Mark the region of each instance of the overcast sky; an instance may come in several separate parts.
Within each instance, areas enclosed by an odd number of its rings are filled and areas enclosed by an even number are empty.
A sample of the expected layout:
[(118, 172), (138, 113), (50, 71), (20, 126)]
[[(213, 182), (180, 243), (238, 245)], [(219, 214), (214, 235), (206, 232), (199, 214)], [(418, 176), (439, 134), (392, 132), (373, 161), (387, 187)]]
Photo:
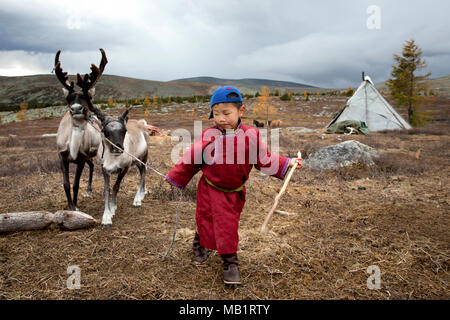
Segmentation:
[(89, 72), (90, 63), (100, 63), (100, 47), (105, 49), (109, 62), (104, 73), (150, 80), (165, 81), (186, 77), (205, 76), (234, 79), (257, 78), (292, 81), (323, 87), (338, 87), (357, 86), (361, 79), (361, 71), (365, 71), (376, 83), (389, 78), (394, 53), (400, 54), (405, 41), (414, 38), (423, 51), (433, 78), (450, 74), (450, 1), (444, 0), (419, 1), (409, 0), (384, 1), (378, 0), (267, 1), (263, 0), (196, 0), (106, 1), (86, 0), (0, 0), (0, 75), (9, 76), (51, 73), (55, 54), (60, 49), (63, 68), (71, 74)]

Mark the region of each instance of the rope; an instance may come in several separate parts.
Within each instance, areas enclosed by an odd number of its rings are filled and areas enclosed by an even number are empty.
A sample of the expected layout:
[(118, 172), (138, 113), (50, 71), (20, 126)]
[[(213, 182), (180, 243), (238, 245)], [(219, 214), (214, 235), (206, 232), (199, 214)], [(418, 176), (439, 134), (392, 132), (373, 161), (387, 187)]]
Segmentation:
[[(120, 150), (138, 162), (154, 172), (165, 179), (167, 177), (166, 176), (147, 164), (142, 161), (135, 156), (129, 153), (123, 149), (114, 144), (113, 142), (106, 138), (102, 132), (95, 126), (90, 122), (93, 120), (88, 120), (88, 123), (97, 131), (101, 134), (103, 138), (116, 148)], [(172, 248), (175, 241), (176, 233), (178, 228), (179, 220), (179, 209), (181, 204), (183, 193), (182, 189), (179, 189), (180, 195), (176, 210), (176, 222), (175, 227), (169, 247), (166, 252), (163, 256), (163, 260), (165, 260), (170, 252)]]
[(91, 120), (88, 120), (88, 123), (97, 131), (102, 135), (103, 139), (110, 143), (112, 145), (116, 148), (120, 150), (138, 162), (143, 165), (147, 168), (152, 170), (153, 171), (157, 174), (165, 178), (165, 175), (161, 173), (149, 165), (145, 163), (139, 159), (135, 156), (131, 154), (125, 150), (119, 147), (110, 140), (105, 137), (102, 132), (91, 123)]
[(165, 254), (164, 254), (162, 259), (165, 260), (170, 252), (175, 241), (176, 234), (177, 228), (178, 230), (179, 218), (179, 209), (182, 199), (183, 193), (181, 189), (179, 189), (180, 195), (180, 196), (176, 211), (176, 223), (174, 231), (172, 237), (170, 245)]

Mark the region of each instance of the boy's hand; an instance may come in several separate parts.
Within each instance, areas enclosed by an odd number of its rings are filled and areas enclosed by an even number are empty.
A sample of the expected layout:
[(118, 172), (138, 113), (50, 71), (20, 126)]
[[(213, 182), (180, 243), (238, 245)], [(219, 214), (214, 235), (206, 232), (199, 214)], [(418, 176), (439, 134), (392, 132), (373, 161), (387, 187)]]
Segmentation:
[(294, 165), (295, 163), (299, 163), (298, 164), (296, 168), (297, 169), (299, 169), (303, 167), (302, 158), (292, 158), (291, 160), (290, 158), (289, 167), (295, 166)]

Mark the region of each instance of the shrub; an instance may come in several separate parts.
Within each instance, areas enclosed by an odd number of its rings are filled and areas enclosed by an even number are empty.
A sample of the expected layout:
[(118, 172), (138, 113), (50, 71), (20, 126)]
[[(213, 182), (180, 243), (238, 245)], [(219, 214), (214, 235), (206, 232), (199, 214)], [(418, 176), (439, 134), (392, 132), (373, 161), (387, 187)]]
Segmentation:
[(291, 97), (290, 97), (288, 93), (283, 94), (280, 98), (280, 100), (285, 101), (289, 101)]

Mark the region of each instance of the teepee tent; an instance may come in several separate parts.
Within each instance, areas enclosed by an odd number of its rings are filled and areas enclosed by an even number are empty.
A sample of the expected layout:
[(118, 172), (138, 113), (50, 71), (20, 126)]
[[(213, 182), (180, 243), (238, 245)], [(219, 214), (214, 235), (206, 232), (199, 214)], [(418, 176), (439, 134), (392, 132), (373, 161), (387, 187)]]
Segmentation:
[(363, 76), (363, 81), (354, 94), (347, 102), (344, 108), (339, 113), (327, 126), (327, 128), (335, 123), (347, 120), (351, 120), (364, 121), (370, 131), (375, 131), (401, 129), (411, 129), (411, 127), (394, 109), (382, 96), (375, 87), (369, 76)]

